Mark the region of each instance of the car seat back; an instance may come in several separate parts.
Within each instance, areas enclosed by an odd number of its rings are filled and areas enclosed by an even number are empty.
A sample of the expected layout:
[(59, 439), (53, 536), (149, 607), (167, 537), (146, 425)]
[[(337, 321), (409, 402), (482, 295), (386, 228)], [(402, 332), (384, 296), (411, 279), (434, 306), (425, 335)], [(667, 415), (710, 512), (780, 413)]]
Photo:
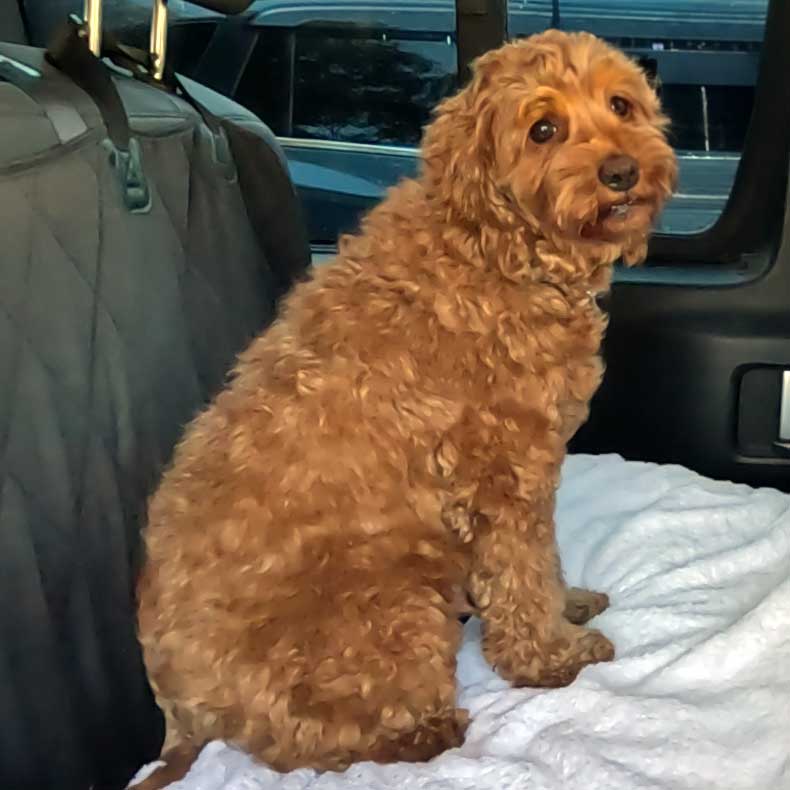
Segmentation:
[[(137, 646), (133, 592), (147, 499), (185, 424), (221, 386), (236, 353), (274, 317), (277, 299), (308, 266), (309, 250), (300, 209), (280, 148), (260, 120), (225, 98), (186, 82), (182, 94), (111, 71), (87, 51), (83, 42), (73, 41), (56, 57), (26, 46), (0, 44), (0, 372), (0, 729), (0, 774), (4, 788), (73, 790), (122, 786), (140, 764), (157, 756), (163, 727), (150, 693)], [(67, 36), (80, 37), (75, 23)]]

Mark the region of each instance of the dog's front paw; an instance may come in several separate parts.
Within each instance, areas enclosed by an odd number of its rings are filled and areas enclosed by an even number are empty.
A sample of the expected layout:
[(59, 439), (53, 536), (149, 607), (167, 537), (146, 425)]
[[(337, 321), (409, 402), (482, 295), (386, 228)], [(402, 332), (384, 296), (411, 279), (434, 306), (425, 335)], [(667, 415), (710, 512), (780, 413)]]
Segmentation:
[(551, 688), (567, 686), (574, 680), (585, 666), (613, 660), (615, 652), (612, 644), (601, 632), (568, 624), (561, 636), (544, 643), (532, 641), (513, 645), (501, 651), (484, 650), (488, 659), (501, 675), (517, 687), (544, 687)]
[(598, 631), (585, 629), (579, 629), (582, 633), (572, 646), (571, 650), (565, 653), (561, 662), (548, 661), (539, 671), (536, 679), (530, 676), (514, 679), (514, 686), (535, 686), (553, 688), (566, 686), (572, 683), (584, 667), (593, 664), (611, 661), (615, 655), (614, 647), (608, 638)]

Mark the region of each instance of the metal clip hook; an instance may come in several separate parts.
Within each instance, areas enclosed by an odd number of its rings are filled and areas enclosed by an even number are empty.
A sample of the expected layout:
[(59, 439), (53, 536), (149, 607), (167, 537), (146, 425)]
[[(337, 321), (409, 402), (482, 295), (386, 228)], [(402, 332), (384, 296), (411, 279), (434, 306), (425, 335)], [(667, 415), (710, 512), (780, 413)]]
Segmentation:
[(154, 0), (151, 24), (149, 47), (150, 61), (150, 73), (155, 80), (161, 81), (164, 76), (167, 48), (168, 9), (167, 0)]
[(102, 0), (84, 0), (83, 19), (83, 23), (87, 31), (87, 35), (89, 48), (95, 57), (100, 57), (101, 53), (102, 27)]

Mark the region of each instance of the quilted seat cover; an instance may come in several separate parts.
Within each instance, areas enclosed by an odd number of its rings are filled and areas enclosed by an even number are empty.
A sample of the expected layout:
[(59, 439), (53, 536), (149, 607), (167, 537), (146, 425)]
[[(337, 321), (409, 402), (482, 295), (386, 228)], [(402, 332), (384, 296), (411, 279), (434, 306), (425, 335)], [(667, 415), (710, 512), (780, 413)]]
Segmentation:
[[(121, 787), (138, 766), (158, 753), (162, 724), (146, 683), (135, 635), (133, 585), (140, 558), (140, 533), (146, 500), (185, 423), (220, 386), (235, 354), (274, 316), (276, 298), (308, 265), (309, 253), (297, 202), (280, 153), (266, 128), (239, 107), (205, 90), (199, 96), (226, 124), (237, 167), (218, 162), (214, 139), (191, 106), (161, 91), (119, 77), (117, 83), (138, 141), (152, 200), (148, 212), (131, 214), (122, 201), (116, 171), (110, 166), (104, 125), (91, 99), (43, 61), (41, 50), (0, 44), (0, 53), (41, 71), (28, 87), (0, 79), (0, 717), (0, 785), (9, 790)], [(257, 200), (251, 210), (247, 187), (257, 188)]]

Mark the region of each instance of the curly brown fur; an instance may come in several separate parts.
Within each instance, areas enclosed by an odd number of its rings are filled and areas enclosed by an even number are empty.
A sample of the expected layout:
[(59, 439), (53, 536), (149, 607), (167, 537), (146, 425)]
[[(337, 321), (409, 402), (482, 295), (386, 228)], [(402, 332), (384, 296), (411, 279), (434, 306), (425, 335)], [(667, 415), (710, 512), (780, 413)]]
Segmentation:
[[(608, 287), (614, 260), (635, 263), (644, 256), (649, 228), (672, 188), (676, 167), (657, 100), (638, 67), (591, 35), (548, 32), (489, 53), (478, 61), (472, 84), (442, 104), (425, 135), (420, 178), (403, 182), (366, 218), (358, 235), (341, 239), (336, 261), (319, 268), (286, 299), (279, 321), (241, 355), (232, 383), (190, 427), (150, 507), (146, 566), (139, 587), (139, 625), (149, 675), (167, 720), (167, 748), (225, 738), (278, 769), (341, 769), (356, 760), (423, 760), (462, 742), (467, 714), (456, 708), (454, 672), (466, 592), (484, 621), (484, 655), (514, 684), (553, 686), (569, 683), (586, 664), (612, 658), (614, 648), (602, 634), (578, 625), (606, 606), (606, 596), (564, 589), (555, 543), (553, 504), (567, 441), (584, 419), (602, 373), (599, 347), (606, 323), (592, 296)], [(611, 191), (598, 177), (606, 157), (626, 154), (639, 165), (639, 179), (626, 193)], [(529, 131), (542, 119), (551, 123), (552, 139), (536, 143)]]

